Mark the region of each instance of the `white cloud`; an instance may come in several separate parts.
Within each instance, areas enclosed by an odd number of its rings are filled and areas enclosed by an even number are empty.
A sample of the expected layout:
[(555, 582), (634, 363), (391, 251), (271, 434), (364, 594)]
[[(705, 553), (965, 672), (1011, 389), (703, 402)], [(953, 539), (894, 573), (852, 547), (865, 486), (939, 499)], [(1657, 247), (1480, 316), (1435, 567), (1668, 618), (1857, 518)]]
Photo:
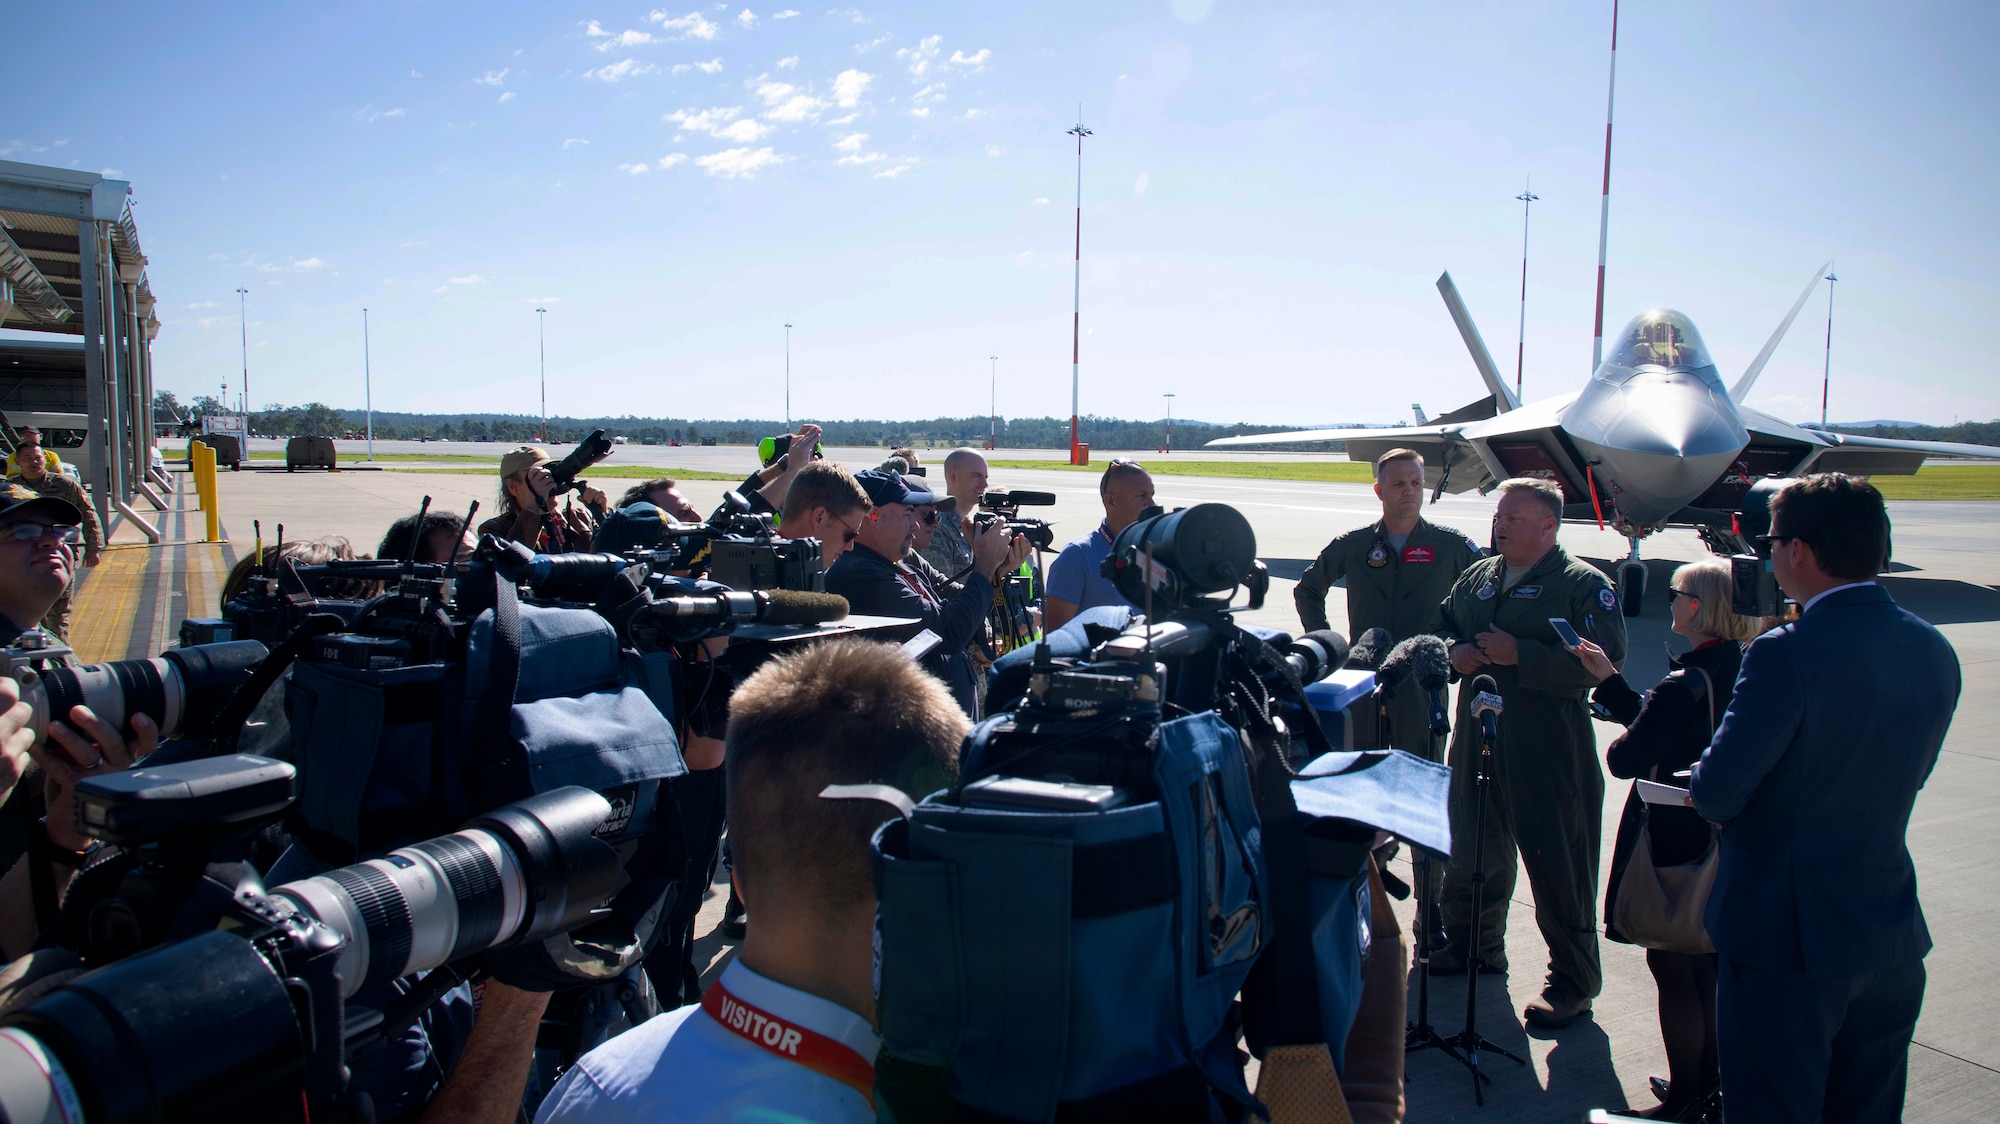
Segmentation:
[(448, 284), (452, 286), (464, 286), (484, 283), (487, 279), (481, 274), (475, 273), (470, 275), (448, 278)]
[(649, 171), (649, 166), (645, 163), (641, 162), (636, 164), (632, 163), (622, 164), (618, 165), (618, 170), (634, 175), (645, 173)]
[(211, 300), (210, 301), (191, 303), (186, 306), (189, 310), (195, 310), (218, 307), (218, 302)]
[(758, 84), (755, 91), (765, 102), (767, 106), (775, 105), (791, 97), (798, 89), (794, 86), (786, 83), (763, 81)]
[(704, 62), (686, 63), (677, 64), (672, 67), (672, 74), (677, 76), (686, 74), (696, 70), (709, 74), (719, 73), (723, 68), (723, 61), (719, 57)]
[(292, 262), (294, 268), (303, 271), (315, 270), (324, 267), (324, 262), (316, 256)]
[(99, 174), (108, 178), (116, 178), (123, 176), (122, 170), (111, 168), (101, 168)]
[(479, 78), (474, 79), (474, 83), (492, 86), (502, 86), (510, 68), (503, 68), (497, 71), (489, 71)]
[(694, 163), (710, 175), (732, 178), (751, 178), (759, 170), (785, 162), (788, 158), (775, 153), (771, 147), (756, 148), (739, 147), (696, 158)]
[(879, 179), (896, 178), (919, 162), (914, 158), (904, 158), (903, 162), (876, 172), (873, 178)]
[(1044, 205), (1050, 203), (1050, 199), (1047, 197), (1039, 197), (1031, 201), (1037, 205)]
[(497, 104), (505, 104), (513, 99), (518, 95), (513, 91), (506, 91), (501, 94), (497, 100)]
[(952, 65), (967, 67), (975, 71), (983, 70), (992, 53), (990, 49), (984, 48), (969, 56), (962, 51), (955, 51), (948, 61)]
[(891, 40), (893, 36), (885, 34), (867, 42), (854, 44), (855, 53), (866, 53)]
[(718, 139), (740, 144), (749, 144), (760, 140), (775, 130), (774, 126), (768, 125), (751, 118), (745, 118), (736, 121), (723, 128), (712, 131), (710, 135)]
[(845, 154), (841, 162), (845, 163), (860, 162), (845, 158), (856, 156), (860, 154), (867, 138), (867, 134), (855, 132), (836, 139), (832, 147), (837, 151)]
[(858, 112), (851, 112), (841, 117), (830, 119), (824, 123), (830, 126), (842, 126), (852, 124), (858, 117)]
[(406, 109), (400, 107), (396, 107), (384, 112), (382, 116), (388, 118), (398, 118), (406, 115)]
[(740, 107), (716, 107), (698, 111), (688, 110), (677, 110), (665, 116), (664, 120), (676, 123), (681, 130), (703, 132), (712, 134), (740, 116), (742, 111)]
[(984, 116), (986, 111), (978, 108), (969, 108), (961, 115), (963, 120), (972, 120)]
[(921, 39), (916, 47), (899, 48), (894, 57), (907, 61), (912, 76), (921, 79), (927, 75), (940, 52), (942, 35), (933, 35)]
[[(208, 260), (218, 262), (227, 261), (227, 255), (218, 252), (208, 255)], [(5, 149), (0, 149), (1, 152)]]
[(823, 100), (809, 95), (798, 94), (767, 110), (763, 116), (768, 120), (789, 123), (798, 123), (814, 119), (827, 106)]
[(423, 76), (421, 72), (413, 69), (409, 73), (409, 77), (413, 79), (421, 79)]
[(680, 17), (669, 17), (664, 11), (656, 10), (649, 14), (649, 20), (659, 24), (670, 37), (714, 40), (720, 27), (696, 11)]
[(666, 170), (686, 162), (688, 158), (684, 153), (674, 153), (663, 157), (658, 163), (659, 170)]
[(1005, 149), (998, 145), (989, 145), (985, 150), (987, 157), (999, 157), (1005, 154)]
[(921, 119), (928, 118), (931, 114), (931, 109), (928, 107), (916, 107), (908, 111), (910, 116)]
[(406, 109), (399, 107), (384, 111), (376, 109), (373, 105), (366, 105), (352, 114), (353, 119), (367, 123), (371, 123), (383, 118), (396, 118), (406, 116)]
[(737, 25), (747, 29), (754, 27), (758, 18), (751, 10), (745, 8), (739, 12), (736, 18)]
[(781, 20), (793, 18), (800, 14), (797, 10), (787, 9), (775, 13), (771, 18), (775, 20)]
[(799, 56), (790, 56), (777, 61), (776, 66), (780, 69), (795, 69), (800, 61)]
[(848, 69), (838, 74), (834, 80), (833, 89), (836, 105), (842, 108), (851, 108), (855, 107), (875, 77), (855, 69)]
[(654, 72), (656, 68), (653, 64), (639, 64), (636, 59), (629, 58), (607, 66), (588, 70), (584, 74), (584, 78), (592, 78), (609, 83)]
[(917, 104), (943, 100), (946, 89), (946, 84), (941, 82), (934, 82), (922, 88), (913, 95), (913, 102)]
[(1135, 194), (1144, 194), (1148, 187), (1150, 182), (1150, 172), (1147, 170), (1142, 170), (1138, 174), (1135, 180), (1133, 189)]
[(577, 138), (571, 137), (564, 140), (561, 145), (562, 149), (566, 150), (574, 146), (588, 146), (590, 141), (583, 138)]

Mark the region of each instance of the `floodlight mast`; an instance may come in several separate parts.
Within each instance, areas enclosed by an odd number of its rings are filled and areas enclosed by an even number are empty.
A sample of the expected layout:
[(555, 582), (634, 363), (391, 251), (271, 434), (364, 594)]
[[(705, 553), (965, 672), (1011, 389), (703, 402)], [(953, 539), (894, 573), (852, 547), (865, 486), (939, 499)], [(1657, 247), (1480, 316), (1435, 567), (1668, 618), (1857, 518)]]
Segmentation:
[(546, 381), (545, 307), (537, 307), (538, 325), (538, 341), (540, 372), (541, 418), (539, 441), (546, 443), (548, 439), (547, 432)]
[(1823, 375), (1822, 412), (1821, 424), (1824, 429), (1828, 424), (1828, 403), (1830, 384), (1830, 367), (1831, 337), (1835, 283), (1839, 280), (1832, 269), (1824, 278), (1829, 281), (1829, 290), (1825, 360)]
[(986, 447), (988, 451), (997, 450), (997, 356), (990, 356), (989, 438)]
[[(239, 287), (235, 290), (239, 295), (239, 309), (243, 368), (242, 391), (242, 409), (247, 418), (249, 399), (247, 357), (247, 288)], [(228, 408), (225, 379), (223, 399), (224, 411)], [(248, 428), (246, 419), (245, 433), (247, 437)]]
[(369, 339), (368, 310), (365, 306), (363, 310), (364, 328), (364, 387), (366, 418), (366, 431), (368, 454), (368, 461), (373, 462), (372, 403), (372, 372)]
[(1077, 190), (1074, 280), (1071, 437), (1070, 463), (1074, 465), (1084, 463), (1080, 441), (1079, 426), (1080, 288), (1081, 181), (1083, 140), (1093, 132), (1080, 122), (1081, 112), (1080, 106), (1079, 121), (1067, 134), (1077, 137)]
[(1524, 358), (1526, 291), (1529, 236), (1529, 209), (1533, 201), (1538, 201), (1539, 196), (1531, 191), (1531, 176), (1522, 194), (1513, 197), (1524, 202), (1523, 251), (1519, 333), (1517, 337), (1517, 364), (1516, 397), (1520, 401), (1522, 394), (1522, 377)]

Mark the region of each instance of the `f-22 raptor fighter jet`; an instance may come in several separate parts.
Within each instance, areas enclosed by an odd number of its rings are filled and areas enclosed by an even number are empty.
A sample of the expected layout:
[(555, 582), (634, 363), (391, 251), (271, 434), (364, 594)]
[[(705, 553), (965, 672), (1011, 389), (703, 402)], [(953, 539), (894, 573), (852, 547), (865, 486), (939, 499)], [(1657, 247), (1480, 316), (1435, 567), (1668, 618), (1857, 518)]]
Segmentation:
[(1612, 526), (1631, 546), (1616, 575), (1625, 613), (1636, 617), (1644, 598), (1646, 570), (1640, 560), (1640, 540), (1670, 526), (1692, 526), (1713, 552), (1748, 552), (1731, 519), (1750, 486), (1759, 479), (1836, 471), (1869, 476), (1914, 474), (1929, 455), (2000, 459), (2000, 447), (1854, 436), (1795, 426), (1741, 404), (1827, 268), (1822, 267), (1734, 386), (1726, 388), (1698, 331), (1688, 316), (1668, 308), (1652, 308), (1629, 321), (1583, 389), (1524, 406), (1504, 382), (1448, 273), (1436, 283), (1490, 395), (1427, 424), (1389, 429), (1319, 429), (1210, 440), (1209, 447), (1236, 447), (1341, 440), (1351, 460), (1368, 461), (1399, 445), (1419, 451), (1437, 482), (1433, 495), (1490, 489), (1509, 477), (1536, 476), (1554, 481), (1564, 493), (1564, 519)]

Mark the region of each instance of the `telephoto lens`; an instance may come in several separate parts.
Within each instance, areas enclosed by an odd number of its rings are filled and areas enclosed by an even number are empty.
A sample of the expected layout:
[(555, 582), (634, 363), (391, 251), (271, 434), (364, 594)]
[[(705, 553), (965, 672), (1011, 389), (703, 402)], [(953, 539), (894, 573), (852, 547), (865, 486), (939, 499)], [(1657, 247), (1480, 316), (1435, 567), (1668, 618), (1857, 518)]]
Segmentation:
[(417, 973), (495, 946), (530, 943), (579, 927), (623, 887), (626, 877), (616, 850), (593, 834), (612, 812), (610, 802), (591, 790), (571, 785), (503, 807), (476, 819), (464, 829), (322, 875), (278, 886), (271, 896), (286, 899), (346, 939), (338, 964), (345, 995), (351, 996), (369, 984)]
[(22, 696), (34, 709), (33, 729), (43, 737), (51, 720), (66, 722), (74, 705), (87, 705), (98, 717), (131, 737), (131, 717), (144, 713), (157, 725), (162, 737), (202, 737), (210, 734), (213, 720), (230, 697), (269, 654), (263, 642), (238, 640), (170, 650), (155, 658), (117, 661), (76, 667), (50, 667), (23, 678)]

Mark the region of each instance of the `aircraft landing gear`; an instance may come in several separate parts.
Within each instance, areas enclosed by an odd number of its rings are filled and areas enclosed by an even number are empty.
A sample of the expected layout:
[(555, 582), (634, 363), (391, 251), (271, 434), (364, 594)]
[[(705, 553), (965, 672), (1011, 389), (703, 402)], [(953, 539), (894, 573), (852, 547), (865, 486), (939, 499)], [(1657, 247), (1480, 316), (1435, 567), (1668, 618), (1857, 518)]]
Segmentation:
[(1630, 546), (1630, 551), (1627, 558), (1619, 563), (1616, 575), (1617, 592), (1624, 616), (1631, 618), (1637, 617), (1641, 614), (1647, 581), (1647, 571), (1639, 555), (1639, 538), (1628, 539)]

